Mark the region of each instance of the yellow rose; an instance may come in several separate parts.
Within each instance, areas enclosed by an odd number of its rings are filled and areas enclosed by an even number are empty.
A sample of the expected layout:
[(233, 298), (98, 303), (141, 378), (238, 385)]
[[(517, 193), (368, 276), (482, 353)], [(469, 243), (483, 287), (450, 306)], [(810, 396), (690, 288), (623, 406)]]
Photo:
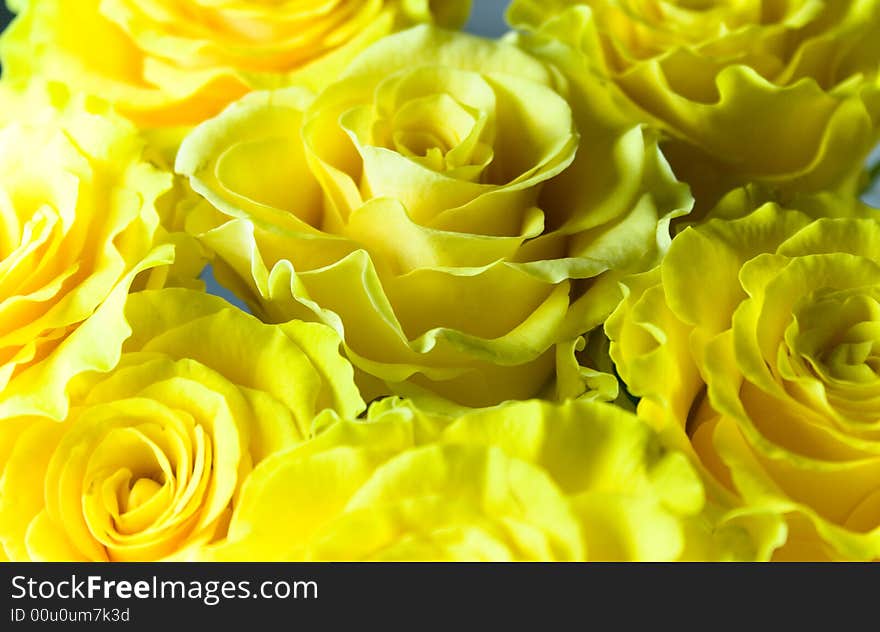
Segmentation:
[[(130, 287), (163, 284), (166, 271), (137, 279), (138, 273), (170, 263), (173, 257), (172, 245), (156, 246), (159, 221), (154, 203), (170, 186), (172, 179), (141, 160), (143, 147), (132, 125), (110, 113), (106, 104), (95, 99), (72, 97), (60, 86), (38, 87), (21, 94), (0, 90), (0, 414), (45, 414), (59, 418), (66, 414), (65, 382), (75, 371), (108, 369), (115, 361), (114, 340), (117, 347), (128, 333), (121, 316), (124, 301)], [(96, 348), (92, 342), (99, 335), (107, 344)]]
[(234, 0), (219, 2), (212, 0), (17, 0), (9, 5), (19, 14), (3, 38), (0, 47), (5, 75), (16, 81), (36, 74), (71, 83), (79, 89), (108, 98), (120, 111), (141, 127), (192, 125), (205, 120), (255, 86), (280, 86), (293, 79), (318, 86), (340, 72), (354, 54), (388, 33), (421, 22), (435, 22), (452, 27), (464, 23), (470, 10), (470, 0), (347, 0), (321, 3), (296, 0)]
[(748, 508), (784, 514), (790, 534), (777, 555), (778, 559), (880, 559), (880, 403), (878, 351), (880, 345), (880, 225), (876, 220), (847, 218), (812, 221), (805, 215), (769, 204), (743, 220), (715, 221), (679, 234), (659, 269), (628, 281), (629, 295), (607, 324), (612, 356), (624, 381), (634, 394), (643, 398), (638, 412), (690, 450), (709, 474)]
[(751, 181), (759, 182), (777, 191), (777, 199), (784, 200), (793, 192), (813, 192), (833, 188), (855, 193), (865, 159), (878, 140), (880, 113), (880, 49), (875, 44), (880, 25), (880, 3), (876, 0), (799, 0), (767, 3), (761, 0), (688, 2), (681, 0), (514, 0), (507, 16), (513, 25), (530, 32), (525, 45), (554, 59), (566, 59), (575, 74), (596, 73), (609, 79), (621, 94), (621, 102), (664, 130), (671, 138), (662, 146), (677, 175), (692, 185), (700, 209), (710, 208), (724, 192)]
[[(129, 561), (195, 557), (199, 548), (224, 536), (241, 484), (254, 467), (272, 453), (299, 443), (308, 436), (313, 416), (327, 408), (355, 417), (364, 407), (353, 382), (351, 368), (338, 353), (339, 339), (324, 325), (295, 323), (269, 327), (214, 297), (192, 291), (168, 289), (131, 294), (125, 312), (133, 334), (125, 343), (118, 364), (109, 372), (90, 372), (76, 376), (67, 384), (72, 405), (62, 422), (34, 416), (0, 417), (0, 541), (10, 560)], [(94, 336), (91, 344), (101, 347), (104, 339)]]
[(670, 218), (686, 213), (691, 203), (686, 187), (675, 181), (651, 137), (619, 116), (602, 91), (581, 84), (568, 88), (555, 70), (511, 45), (429, 27), (418, 27), (376, 43), (354, 61), (342, 78), (316, 97), (299, 88), (251, 94), (189, 134), (178, 155), (177, 168), (217, 210), (199, 209), (190, 214), (186, 228), (217, 254), (217, 273), (271, 323), (296, 318), (326, 322), (339, 332), (351, 360), (362, 372), (364, 390), (372, 396), (423, 390), (472, 406), (533, 397), (553, 378), (558, 355), (567, 377), (566, 396), (580, 395), (593, 378), (574, 367), (574, 354), (584, 347), (578, 337), (601, 323), (619, 299), (614, 274), (650, 267), (668, 244)]
[[(735, 520), (708, 530), (701, 481), (682, 453), (665, 450), (654, 433), (634, 416), (610, 405), (579, 402), (555, 405), (539, 401), (519, 402), (447, 417), (423, 412), (409, 404), (386, 400), (373, 406), (368, 421), (345, 421), (328, 414), (315, 422), (322, 430), (314, 440), (268, 458), (255, 469), (243, 488), (224, 542), (201, 550), (209, 560), (392, 560), (495, 561), (518, 560), (676, 560), (695, 555), (701, 558), (753, 558), (761, 541)], [(765, 538), (773, 529), (754, 533)]]

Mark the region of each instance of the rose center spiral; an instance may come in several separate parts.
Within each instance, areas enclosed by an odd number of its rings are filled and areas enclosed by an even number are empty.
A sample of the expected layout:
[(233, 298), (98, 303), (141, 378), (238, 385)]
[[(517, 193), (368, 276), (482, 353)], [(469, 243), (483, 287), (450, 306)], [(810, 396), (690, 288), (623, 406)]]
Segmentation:
[(795, 314), (800, 330), (792, 345), (820, 379), (827, 383), (847, 383), (864, 384), (874, 382), (880, 375), (880, 304), (872, 289), (842, 292), (818, 293), (816, 299)]
[(150, 478), (141, 477), (134, 481), (130, 488), (128, 496), (121, 502), (123, 513), (136, 510), (149, 502), (162, 487), (160, 483)]

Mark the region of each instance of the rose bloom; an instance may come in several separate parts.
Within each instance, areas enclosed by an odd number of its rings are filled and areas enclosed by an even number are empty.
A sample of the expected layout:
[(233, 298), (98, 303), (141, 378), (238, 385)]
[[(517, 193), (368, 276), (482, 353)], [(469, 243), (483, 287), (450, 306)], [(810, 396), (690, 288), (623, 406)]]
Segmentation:
[(612, 356), (625, 383), (640, 398), (639, 414), (680, 443), (724, 489), (751, 510), (776, 512), (785, 517), (789, 535), (775, 556), (779, 559), (814, 560), (839, 559), (868, 560), (880, 557), (880, 402), (880, 227), (876, 220), (847, 218), (812, 220), (805, 215), (768, 204), (747, 218), (733, 221), (716, 220), (678, 235), (660, 268), (627, 281), (628, 296), (607, 324)]
[(832, 188), (855, 194), (861, 176), (863, 162), (878, 140), (880, 113), (880, 49), (875, 45), (880, 26), (880, 3), (876, 0), (799, 0), (778, 3), (761, 0), (691, 2), (652, 0), (514, 0), (507, 16), (513, 25), (531, 34), (525, 38), (528, 48), (567, 62), (576, 73), (592, 72), (608, 79), (617, 88), (624, 103), (668, 134), (664, 149), (677, 175), (693, 186), (699, 209), (708, 210), (726, 190), (754, 181), (773, 191), (777, 200), (788, 200), (793, 193), (814, 192)]
[[(243, 480), (267, 456), (303, 441), (310, 435), (312, 419), (324, 408), (355, 417), (364, 407), (353, 382), (351, 366), (339, 355), (339, 338), (325, 325), (295, 322), (277, 326), (267, 326), (215, 297), (181, 288), (134, 293), (128, 299), (125, 315), (131, 332), (112, 371), (79, 373), (66, 384), (70, 401), (69, 411), (61, 422), (44, 417), (5, 415), (0, 421), (0, 541), (10, 560), (130, 561), (192, 558), (200, 547), (223, 538)], [(105, 340), (95, 334), (91, 345), (101, 347)]]
[[(573, 355), (584, 346), (579, 337), (601, 323), (619, 300), (616, 274), (650, 267), (669, 244), (669, 219), (687, 212), (691, 203), (686, 187), (674, 180), (652, 137), (619, 115), (603, 91), (588, 83), (567, 84), (556, 70), (509, 44), (427, 27), (417, 27), (377, 43), (354, 61), (344, 76), (316, 97), (300, 88), (253, 93), (192, 132), (181, 146), (176, 167), (211, 204), (189, 214), (186, 228), (215, 253), (217, 274), (270, 323), (296, 318), (323, 321), (338, 330), (369, 399), (380, 394), (428, 392), (469, 405), (491, 405), (507, 399), (529, 399), (551, 383), (560, 363), (568, 376), (591, 378), (596, 372), (580, 373)], [(588, 389), (573, 379), (566, 396), (578, 396)]]
[(445, 416), (422, 411), (408, 402), (385, 400), (373, 406), (367, 421), (346, 421), (327, 413), (315, 422), (320, 432), (314, 440), (265, 459), (253, 472), (243, 488), (224, 541), (200, 550), (207, 560), (482, 561), (754, 559), (779, 530), (759, 517), (714, 520), (707, 511), (700, 478), (682, 453), (665, 449), (654, 432), (631, 414), (607, 404), (577, 402), (555, 405), (542, 401), (516, 402), (493, 408)]
[[(171, 245), (156, 246), (161, 236), (155, 202), (171, 186), (171, 177), (142, 161), (143, 144), (128, 121), (112, 115), (106, 104), (95, 99), (70, 96), (61, 86), (36, 87), (23, 94), (0, 90), (0, 415), (12, 410), (62, 416), (66, 407), (63, 390), (66, 377), (79, 370), (109, 368), (114, 360), (113, 341), (121, 343), (127, 333), (120, 313), (129, 288), (163, 284), (168, 272), (160, 272), (174, 257)], [(102, 336), (107, 345), (95, 348), (94, 336)], [(137, 275), (148, 269), (151, 275)]]
[(470, 10), (470, 0), (273, 0), (233, 0), (220, 2), (211, 0), (10, 0), (10, 7), (19, 14), (0, 44), (5, 75), (12, 80), (26, 79), (36, 74), (67, 82), (81, 90), (104, 97), (140, 127), (189, 126), (205, 120), (255, 86), (280, 86), (293, 78), (317, 86), (340, 72), (355, 53), (393, 31), (422, 22), (434, 22), (451, 27), (463, 24)]

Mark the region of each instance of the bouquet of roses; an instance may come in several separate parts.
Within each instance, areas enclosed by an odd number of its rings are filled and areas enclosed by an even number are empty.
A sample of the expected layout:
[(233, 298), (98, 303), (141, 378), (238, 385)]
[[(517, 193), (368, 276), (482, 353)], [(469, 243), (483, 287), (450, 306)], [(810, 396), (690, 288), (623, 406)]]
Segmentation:
[[(16, 17), (0, 41), (0, 556), (13, 560), (868, 560), (880, 558), (880, 219), (861, 199), (872, 178), (865, 161), (880, 138), (880, 0), (706, 1), (656, 0), (514, 0), (507, 12), (510, 34), (495, 40), (460, 32), (471, 8), (468, 0), (7, 0)], [(206, 292), (200, 275), (207, 264), (247, 311)]]

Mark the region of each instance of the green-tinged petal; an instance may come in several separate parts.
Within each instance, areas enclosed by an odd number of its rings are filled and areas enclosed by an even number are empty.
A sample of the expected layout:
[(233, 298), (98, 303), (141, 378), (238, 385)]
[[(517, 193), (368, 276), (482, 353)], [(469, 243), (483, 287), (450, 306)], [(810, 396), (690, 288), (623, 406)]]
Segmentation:
[(341, 78), (313, 97), (297, 87), (253, 94), (196, 128), (183, 142), (175, 167), (212, 206), (194, 208), (185, 225), (214, 256), (217, 274), (266, 321), (312, 320), (331, 326), (340, 337), (366, 399), (393, 394), (479, 407), (551, 393), (558, 397), (615, 398), (613, 381), (575, 351), (578, 341), (602, 323), (621, 298), (615, 284), (621, 275), (653, 267), (670, 246), (670, 221), (689, 212), (692, 202), (686, 186), (677, 181), (660, 151), (655, 133), (620, 114), (594, 83), (569, 83), (554, 67), (506, 41), (494, 41), (425, 25), (385, 38), (357, 56)]

